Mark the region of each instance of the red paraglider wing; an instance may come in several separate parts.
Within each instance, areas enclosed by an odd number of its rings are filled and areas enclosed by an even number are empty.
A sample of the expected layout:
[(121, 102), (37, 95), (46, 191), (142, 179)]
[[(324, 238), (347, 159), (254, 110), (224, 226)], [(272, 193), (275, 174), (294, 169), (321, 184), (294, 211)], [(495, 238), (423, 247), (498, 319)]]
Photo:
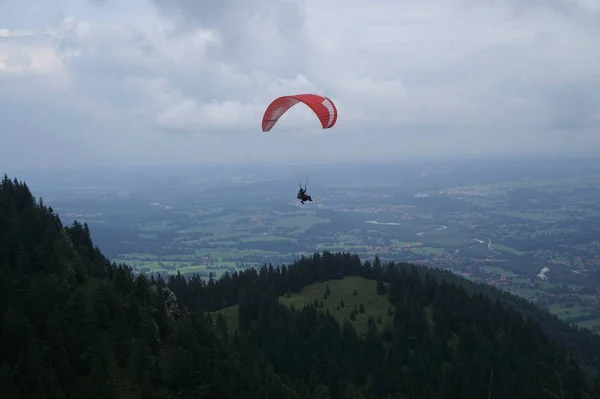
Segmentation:
[(283, 96), (276, 99), (268, 106), (263, 117), (262, 124), (262, 129), (264, 133), (270, 131), (282, 115), (299, 102), (302, 102), (312, 109), (319, 119), (324, 129), (333, 127), (336, 123), (338, 114), (337, 109), (332, 101), (328, 98), (323, 96), (312, 94), (297, 94), (299, 95)]

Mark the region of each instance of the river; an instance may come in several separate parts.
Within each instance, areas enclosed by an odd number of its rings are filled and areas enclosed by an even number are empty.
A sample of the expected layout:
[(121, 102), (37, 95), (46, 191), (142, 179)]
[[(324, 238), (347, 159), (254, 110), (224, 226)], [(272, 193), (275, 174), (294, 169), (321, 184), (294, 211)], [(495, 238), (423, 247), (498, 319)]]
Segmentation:
[(422, 236), (425, 232), (432, 231), (439, 231), (443, 230), (447, 228), (447, 226), (443, 225), (440, 226), (440, 227), (430, 230), (428, 230), (416, 233), (417, 236)]
[(401, 223), (391, 222), (379, 222), (375, 220), (370, 220), (372, 221), (367, 221), (364, 223), (379, 225), (393, 225), (397, 226), (401, 225)]

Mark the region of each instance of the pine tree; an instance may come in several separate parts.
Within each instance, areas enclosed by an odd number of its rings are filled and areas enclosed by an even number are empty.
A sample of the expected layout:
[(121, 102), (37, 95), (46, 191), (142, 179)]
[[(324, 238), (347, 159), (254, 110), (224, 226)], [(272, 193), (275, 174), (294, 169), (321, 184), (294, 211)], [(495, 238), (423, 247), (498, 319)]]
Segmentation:
[(226, 323), (225, 319), (222, 314), (223, 313), (218, 313), (216, 323), (216, 330), (218, 334), (221, 339), (227, 340), (228, 336), (228, 327)]

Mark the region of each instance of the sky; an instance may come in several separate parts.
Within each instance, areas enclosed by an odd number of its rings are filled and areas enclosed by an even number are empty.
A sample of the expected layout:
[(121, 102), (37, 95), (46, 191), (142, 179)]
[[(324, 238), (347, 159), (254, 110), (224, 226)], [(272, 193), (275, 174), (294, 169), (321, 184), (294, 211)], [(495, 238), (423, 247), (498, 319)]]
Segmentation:
[[(87, 165), (197, 164), (207, 162), (317, 162), (385, 160), (507, 154), (600, 153), (600, 0), (278, 0), (44, 0), (0, 0), (0, 168), (76, 168)], [(335, 126), (324, 131), (309, 107), (298, 104), (285, 114), (268, 134), (261, 131), (262, 112), (277, 96), (310, 92), (330, 97), (340, 112)]]

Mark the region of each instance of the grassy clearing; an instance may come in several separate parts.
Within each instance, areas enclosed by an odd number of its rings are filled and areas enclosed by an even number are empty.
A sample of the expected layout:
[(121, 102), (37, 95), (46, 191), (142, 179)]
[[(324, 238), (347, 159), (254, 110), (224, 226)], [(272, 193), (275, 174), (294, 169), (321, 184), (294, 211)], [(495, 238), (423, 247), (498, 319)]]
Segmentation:
[(574, 304), (564, 303), (559, 304), (555, 304), (550, 306), (550, 312), (554, 314), (561, 319), (569, 319), (575, 317), (579, 317), (586, 316), (590, 315), (590, 310), (580, 305)]
[(211, 313), (211, 317), (215, 323), (218, 315), (218, 314), (222, 314), (227, 325), (228, 331), (232, 333), (237, 330), (239, 326), (238, 314), (239, 306), (235, 305)]
[(555, 222), (566, 219), (567, 217), (558, 213), (554, 212), (551, 215), (540, 212), (534, 212), (512, 211), (508, 211), (504, 213), (506, 216), (519, 218), (525, 220), (531, 221), (546, 222)]
[(497, 251), (499, 251), (511, 254), (520, 256), (524, 254), (524, 252), (508, 246), (501, 244), (491, 243), (491, 248)]
[[(380, 296), (376, 294), (376, 281), (355, 276), (351, 276), (340, 280), (332, 280), (312, 284), (304, 287), (300, 293), (293, 294), (288, 298), (285, 294), (278, 299), (280, 303), (287, 306), (293, 306), (299, 310), (316, 300), (323, 303), (322, 311), (328, 310), (333, 317), (341, 323), (347, 320), (353, 325), (358, 334), (366, 334), (368, 327), (368, 319), (370, 315), (376, 320), (381, 316), (382, 324), (375, 323), (380, 333), (387, 322), (392, 323), (394, 317), (387, 314), (390, 304), (386, 295)], [(238, 328), (238, 306), (236, 305), (211, 313), (214, 321), (220, 312), (227, 323), (229, 330), (233, 331)], [(350, 321), (350, 313), (355, 309), (360, 310), (360, 303), (364, 308), (364, 313), (357, 312), (355, 321)], [(329, 286), (330, 294), (326, 300), (324, 296), (327, 286)], [(344, 306), (339, 306), (343, 299)], [(353, 294), (356, 289), (356, 295)]]
[(180, 234), (196, 234), (200, 233), (205, 234), (211, 234), (214, 239), (225, 239), (247, 235), (250, 233), (250, 226), (242, 223), (238, 224), (228, 223), (199, 223), (176, 231)]
[[(383, 331), (383, 326), (388, 322), (393, 322), (392, 316), (387, 315), (390, 304), (386, 295), (381, 296), (376, 294), (376, 281), (356, 276), (351, 276), (343, 279), (317, 283), (304, 287), (300, 293), (292, 294), (290, 298), (280, 296), (280, 303), (289, 306), (293, 305), (296, 309), (300, 309), (304, 306), (317, 300), (323, 303), (323, 311), (328, 310), (342, 325), (346, 319), (351, 322), (359, 334), (365, 334), (368, 328), (368, 319), (370, 315), (376, 320), (381, 316), (382, 324), (376, 324), (379, 331)], [(364, 313), (357, 312), (355, 321), (350, 321), (350, 314), (355, 308), (359, 310), (362, 303), (364, 308)], [(324, 296), (327, 285), (331, 294), (324, 300)], [(340, 306), (343, 299), (344, 307)], [(356, 295), (353, 294), (356, 289)]]
[[(161, 272), (176, 273), (177, 270), (183, 271), (184, 268), (191, 266), (192, 262), (186, 261), (141, 261), (119, 260), (114, 260), (118, 263), (124, 263), (130, 266), (135, 270), (143, 270), (147, 268), (152, 273), (157, 272)], [(193, 266), (201, 268), (204, 266)], [(171, 269), (167, 269), (164, 267), (173, 268)]]
[(592, 320), (588, 320), (581, 322), (576, 323), (578, 326), (583, 327), (595, 332), (600, 331), (600, 319), (594, 319)]
[(225, 249), (221, 250), (201, 249), (196, 251), (196, 256), (206, 256), (210, 255), (212, 259), (223, 261), (229, 260), (230, 261), (234, 261), (239, 260), (247, 256), (256, 255), (266, 256), (275, 255), (279, 255), (281, 252), (274, 251), (254, 249), (233, 249), (229, 250)]
[(528, 300), (534, 300), (539, 294), (543, 292), (542, 290), (529, 288), (523, 288), (512, 286), (508, 286), (504, 288), (504, 289), (512, 294), (520, 296)]
[[(443, 233), (449, 230), (443, 230), (436, 232), (425, 232), (421, 238), (424, 245), (437, 248), (452, 249), (460, 248), (464, 245), (465, 241), (472, 241), (470, 235), (463, 235), (459, 232), (455, 232), (454, 234)], [(446, 234), (444, 237), (441, 233)]]
[(460, 248), (460, 255), (467, 257), (478, 258), (487, 258), (494, 255), (498, 255), (490, 251), (487, 246), (487, 242), (482, 244), (475, 242), (474, 244), (464, 247)]
[(198, 210), (194, 210), (186, 211), (185, 213), (189, 215), (190, 217), (201, 216), (220, 214), (220, 213), (224, 212), (224, 208), (222, 207), (216, 207), (214, 208)]
[(554, 226), (549, 227), (551, 228), (542, 229), (540, 228), (536, 229), (534, 236), (537, 237), (552, 235), (565, 234), (569, 234), (573, 233), (577, 231), (575, 228), (558, 228)]
[(337, 238), (340, 242), (353, 241), (360, 238), (360, 229), (359, 231), (355, 231), (354, 234), (346, 233), (337, 234)]
[(155, 232), (168, 230), (172, 228), (173, 228), (172, 223), (168, 221), (155, 221), (157, 222), (153, 222), (147, 223), (143, 225), (138, 226), (139, 229), (145, 232)]
[(511, 271), (498, 266), (484, 266), (483, 265), (482, 270), (488, 271), (492, 273), (504, 276), (513, 276), (516, 274)]
[(296, 243), (297, 239), (293, 238), (276, 236), (258, 236), (256, 237), (251, 237), (241, 238), (240, 241), (244, 243), (259, 242), (287, 242)]
[(541, 289), (546, 290), (559, 287), (562, 285), (560, 284), (550, 283), (550, 282), (538, 279), (537, 281), (536, 279), (536, 286), (540, 288)]
[(192, 261), (195, 257), (195, 255), (191, 254), (171, 254), (169, 255), (164, 255), (160, 257), (160, 260), (167, 261)]
[(215, 247), (226, 246), (226, 247), (230, 246), (234, 246), (238, 244), (238, 242), (233, 240), (217, 240), (215, 241), (207, 241), (206, 244), (212, 246), (210, 247)]
[(431, 256), (440, 255), (444, 253), (445, 249), (441, 248), (429, 247), (415, 247), (410, 249), (410, 251), (418, 255)]
[(402, 241), (395, 239), (390, 239), (390, 244), (394, 246), (404, 247), (409, 246), (420, 246), (421, 244), (421, 242), (415, 241)]
[(122, 260), (154, 260), (158, 258), (156, 255), (147, 253), (126, 253), (122, 254), (119, 254), (118, 258)]
[(288, 229), (294, 229), (307, 230), (313, 226), (319, 224), (326, 224), (330, 222), (330, 220), (325, 218), (318, 217), (313, 215), (304, 215), (302, 216), (294, 216), (284, 217), (277, 219), (273, 225), (276, 227)]

